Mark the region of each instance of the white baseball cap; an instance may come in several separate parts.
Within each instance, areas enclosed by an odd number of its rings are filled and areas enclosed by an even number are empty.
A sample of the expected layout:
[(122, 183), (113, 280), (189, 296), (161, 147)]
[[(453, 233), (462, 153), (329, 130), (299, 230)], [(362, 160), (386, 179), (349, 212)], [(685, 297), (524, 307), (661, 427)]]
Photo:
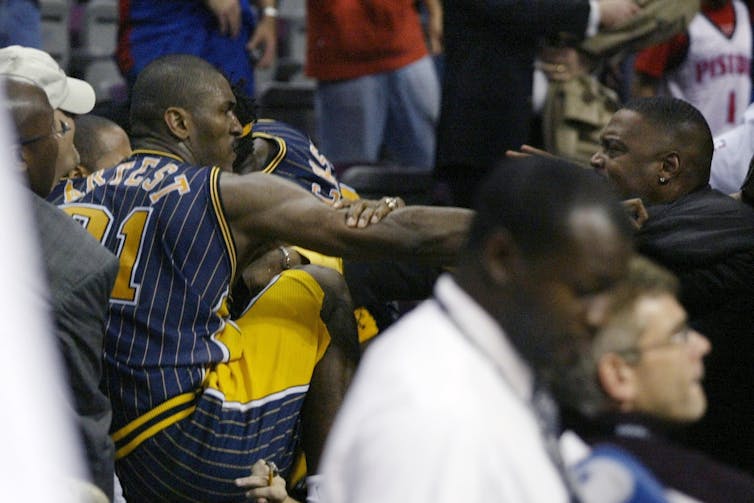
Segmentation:
[(47, 53), (38, 49), (14, 45), (0, 49), (0, 75), (8, 77), (18, 77), (32, 82), (43, 89), (46, 93), (51, 106), (73, 114), (84, 114), (90, 112), (95, 104), (95, 93), (93, 87), (85, 81), (67, 76), (54, 59)]

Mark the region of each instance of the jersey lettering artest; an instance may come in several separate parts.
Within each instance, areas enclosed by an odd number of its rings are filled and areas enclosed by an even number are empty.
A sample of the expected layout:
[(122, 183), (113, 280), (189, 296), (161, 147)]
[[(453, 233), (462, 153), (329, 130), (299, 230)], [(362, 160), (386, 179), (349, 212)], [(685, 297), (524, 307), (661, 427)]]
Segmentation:
[(218, 189), (220, 169), (187, 165), (175, 156), (161, 152), (136, 151), (133, 156), (112, 169), (98, 172), (84, 179), (69, 180), (55, 188), (52, 201), (78, 221), (120, 259), (120, 270), (111, 296), (104, 352), (106, 363), (105, 383), (113, 405), (115, 430), (173, 397), (200, 389), (207, 367), (232, 358), (228, 346), (214, 339), (228, 327), (226, 300), (231, 279), (235, 273), (235, 251), (228, 224), (222, 212)]

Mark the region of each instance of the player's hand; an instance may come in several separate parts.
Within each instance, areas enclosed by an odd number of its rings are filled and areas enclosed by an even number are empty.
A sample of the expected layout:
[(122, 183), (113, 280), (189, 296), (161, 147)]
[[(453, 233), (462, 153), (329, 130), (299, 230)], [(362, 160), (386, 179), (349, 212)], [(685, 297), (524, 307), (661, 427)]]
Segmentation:
[(256, 67), (263, 68), (267, 68), (271, 66), (275, 60), (277, 49), (277, 26), (275, 17), (263, 16), (259, 22), (254, 32), (246, 45), (246, 50), (254, 54), (262, 54), (256, 58)]
[(406, 206), (404, 201), (399, 197), (384, 197), (379, 200), (369, 200), (363, 199), (349, 200), (341, 199), (332, 206), (337, 209), (347, 208), (346, 224), (351, 227), (363, 228), (378, 222), (388, 214), (394, 210)]
[(301, 256), (294, 248), (283, 245), (273, 247), (253, 261), (243, 270), (242, 275), (243, 280), (249, 289), (254, 294), (262, 290), (275, 276), (283, 271), (302, 264), (303, 260)]
[(241, 26), (241, 8), (238, 0), (205, 0), (206, 6), (210, 9), (217, 19), (221, 34), (229, 36), (231, 38), (237, 37), (240, 32)]
[(600, 28), (612, 29), (626, 22), (639, 12), (640, 8), (633, 0), (599, 0), (600, 20)]
[(249, 489), (246, 493), (246, 497), (256, 503), (292, 503), (295, 501), (288, 497), (285, 480), (278, 474), (274, 464), (268, 463), (260, 459), (252, 467), (250, 476), (238, 478), (235, 481), (236, 486)]
[(637, 198), (633, 198), (622, 201), (622, 203), (630, 218), (635, 230), (639, 230), (648, 219), (649, 218), (648, 213), (641, 199)]
[(557, 159), (558, 157), (544, 150), (536, 148), (529, 145), (525, 144), (520, 147), (520, 150), (507, 150), (505, 154), (507, 158), (514, 159), (521, 159), (533, 156), (539, 156), (552, 159)]

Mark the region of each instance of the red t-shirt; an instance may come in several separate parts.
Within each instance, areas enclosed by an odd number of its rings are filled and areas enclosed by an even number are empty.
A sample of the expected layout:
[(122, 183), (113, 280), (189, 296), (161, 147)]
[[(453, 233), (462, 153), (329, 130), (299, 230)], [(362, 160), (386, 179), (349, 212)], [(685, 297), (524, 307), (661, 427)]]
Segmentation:
[(306, 74), (319, 80), (335, 80), (348, 79), (376, 73), (398, 69), (423, 57), (428, 54), (419, 17), (414, 0), (374, 0), (370, 1), (338, 0), (307, 0), (307, 55)]

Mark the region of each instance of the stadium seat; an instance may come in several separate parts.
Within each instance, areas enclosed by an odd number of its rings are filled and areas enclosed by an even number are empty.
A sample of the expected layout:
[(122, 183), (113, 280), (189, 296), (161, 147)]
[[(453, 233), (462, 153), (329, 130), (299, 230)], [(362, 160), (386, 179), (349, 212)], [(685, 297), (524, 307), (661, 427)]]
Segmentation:
[(412, 167), (389, 164), (372, 164), (366, 165), (360, 164), (346, 167), (340, 176), (340, 181), (356, 190), (362, 198), (376, 199), (386, 196), (400, 196), (408, 204), (432, 204), (436, 201), (435, 192), (435, 180), (432, 172)]
[(41, 29), (42, 37), (42, 49), (49, 53), (58, 63), (63, 69), (67, 69), (69, 64), (71, 55), (70, 46), (69, 19), (71, 7), (67, 0), (40, 0)]
[(290, 124), (314, 138), (314, 84), (310, 82), (282, 82), (272, 81), (264, 90), (260, 90), (258, 101), (259, 107), (259, 117), (270, 117)]
[(116, 0), (91, 0), (85, 5), (81, 30), (81, 48), (85, 56), (91, 59), (100, 58), (109, 58), (115, 54), (118, 26), (118, 5)]
[(125, 101), (127, 98), (127, 92), (125, 79), (121, 75), (117, 66), (112, 58), (93, 60), (86, 65), (83, 75), (84, 80), (88, 82), (94, 87), (98, 103), (108, 101)]

